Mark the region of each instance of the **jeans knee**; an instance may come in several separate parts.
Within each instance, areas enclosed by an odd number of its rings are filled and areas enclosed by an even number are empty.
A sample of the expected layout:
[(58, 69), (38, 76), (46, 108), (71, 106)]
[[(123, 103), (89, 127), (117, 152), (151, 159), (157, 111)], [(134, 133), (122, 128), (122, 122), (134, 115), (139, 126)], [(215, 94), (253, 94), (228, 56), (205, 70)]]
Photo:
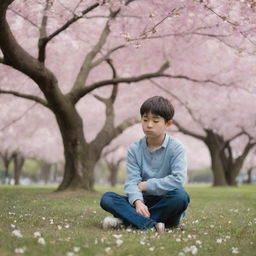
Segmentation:
[(185, 190), (181, 189), (176, 189), (173, 191), (171, 191), (167, 193), (167, 197), (168, 196), (171, 198), (172, 204), (174, 199), (175, 202), (175, 206), (176, 205), (184, 210), (186, 209), (190, 201), (189, 195), (188, 194)]
[(176, 197), (177, 199), (178, 204), (182, 207), (183, 207), (183, 211), (184, 210), (186, 209), (188, 205), (190, 200), (189, 197), (189, 196), (185, 190), (178, 190), (177, 193)]
[(114, 193), (112, 192), (107, 192), (103, 194), (100, 201), (100, 206), (104, 209), (106, 209), (109, 205), (113, 204), (112, 203), (111, 204)]

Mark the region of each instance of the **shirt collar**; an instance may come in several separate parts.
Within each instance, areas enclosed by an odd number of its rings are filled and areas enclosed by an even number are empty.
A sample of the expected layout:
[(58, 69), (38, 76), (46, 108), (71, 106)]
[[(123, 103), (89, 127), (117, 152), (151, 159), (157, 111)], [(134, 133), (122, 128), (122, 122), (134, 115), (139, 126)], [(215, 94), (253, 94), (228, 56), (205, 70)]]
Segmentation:
[[(169, 138), (170, 136), (167, 134), (165, 134), (165, 138), (162, 144), (159, 148), (166, 148), (168, 144)], [(146, 137), (145, 135), (143, 139), (143, 144), (145, 148), (149, 148), (147, 146)]]

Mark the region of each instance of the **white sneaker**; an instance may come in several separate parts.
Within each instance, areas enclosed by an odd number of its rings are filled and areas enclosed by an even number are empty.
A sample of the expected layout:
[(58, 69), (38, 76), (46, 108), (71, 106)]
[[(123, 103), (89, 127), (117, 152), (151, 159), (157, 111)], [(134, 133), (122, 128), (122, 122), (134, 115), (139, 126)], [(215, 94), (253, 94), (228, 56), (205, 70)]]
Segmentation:
[(165, 231), (165, 224), (160, 222), (156, 224), (155, 227), (155, 228), (159, 235), (163, 234)]
[(120, 219), (112, 216), (108, 216), (106, 217), (105, 217), (102, 223), (102, 225), (103, 229), (116, 228), (120, 228), (123, 223), (124, 222)]

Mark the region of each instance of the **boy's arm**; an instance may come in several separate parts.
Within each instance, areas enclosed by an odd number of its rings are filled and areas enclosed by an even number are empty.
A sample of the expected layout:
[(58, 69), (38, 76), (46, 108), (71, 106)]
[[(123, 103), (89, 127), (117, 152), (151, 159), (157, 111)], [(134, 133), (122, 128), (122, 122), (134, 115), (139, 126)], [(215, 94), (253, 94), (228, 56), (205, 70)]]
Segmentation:
[(127, 195), (130, 203), (132, 206), (136, 200), (140, 200), (143, 202), (144, 202), (141, 190), (139, 189), (137, 184), (141, 182), (142, 178), (141, 175), (141, 171), (136, 160), (134, 153), (132, 150), (131, 146), (128, 150), (127, 159), (127, 178), (124, 187), (124, 191)]
[(187, 172), (187, 163), (185, 151), (182, 145), (179, 145), (175, 151), (175, 154), (171, 162), (171, 170), (172, 170), (171, 174), (166, 176), (167, 177), (159, 178), (152, 178), (147, 180), (145, 186), (145, 191), (152, 195), (163, 195), (167, 192), (175, 189), (176, 188), (182, 188), (185, 181), (186, 176)]

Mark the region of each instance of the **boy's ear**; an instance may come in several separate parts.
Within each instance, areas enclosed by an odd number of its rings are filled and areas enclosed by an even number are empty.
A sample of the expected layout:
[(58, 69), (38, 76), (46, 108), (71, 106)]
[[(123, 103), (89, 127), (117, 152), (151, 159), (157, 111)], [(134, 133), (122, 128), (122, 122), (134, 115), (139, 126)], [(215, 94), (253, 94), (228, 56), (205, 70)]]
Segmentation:
[(173, 120), (170, 120), (166, 123), (167, 127), (168, 127), (172, 125), (173, 124)]

